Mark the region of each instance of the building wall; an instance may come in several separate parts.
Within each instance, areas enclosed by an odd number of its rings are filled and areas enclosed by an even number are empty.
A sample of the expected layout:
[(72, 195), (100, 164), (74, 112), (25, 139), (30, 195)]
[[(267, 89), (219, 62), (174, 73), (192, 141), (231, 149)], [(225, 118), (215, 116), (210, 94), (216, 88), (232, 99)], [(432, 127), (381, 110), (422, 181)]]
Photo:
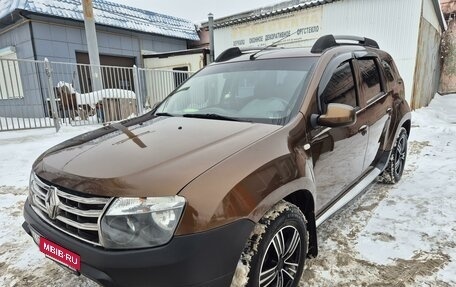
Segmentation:
[(417, 48), (416, 65), (413, 84), (413, 98), (410, 104), (413, 109), (423, 107), (428, 105), (438, 90), (440, 77), (441, 65), (440, 48), (442, 29), (440, 25), (432, 3), (433, 0), (423, 0), (422, 12), (422, 16), (420, 24), (420, 31)]
[[(422, 7), (422, 1), (414, 0), (384, 0), (380, 1), (362, 0), (343, 0), (326, 4), (321, 6), (322, 12), (319, 32), (313, 34), (313, 38), (291, 43), (290, 46), (297, 46), (310, 47), (318, 37), (326, 34), (349, 35), (363, 36), (375, 39), (379, 43), (380, 48), (390, 53), (393, 57), (403, 78), (405, 85), (407, 101), (411, 102), (416, 62), (417, 48)], [(215, 55), (219, 54), (229, 46), (233, 28), (239, 25), (215, 29)], [(294, 18), (304, 18), (313, 8), (295, 12)], [(279, 16), (269, 17), (271, 19), (283, 17)], [(302, 28), (297, 25), (294, 29)]]
[(442, 51), (443, 63), (440, 82), (440, 86), (439, 91), (444, 94), (452, 93), (456, 93), (456, 20), (454, 19), (449, 21), (448, 25), (448, 29), (443, 36), (442, 45)]
[(16, 50), (17, 57), (23, 59), (33, 59), (33, 51), (31, 38), (30, 34), (29, 23), (24, 21), (23, 23), (13, 26), (4, 30), (5, 31), (0, 31), (0, 49), (9, 46), (15, 46)]
[[(46, 57), (51, 61), (76, 63), (76, 51), (87, 52), (87, 42), (84, 28), (81, 23), (71, 22), (62, 22), (58, 23), (40, 21), (33, 21), (33, 32), (36, 49), (36, 56), (39, 61)], [(141, 51), (145, 50), (157, 52), (163, 52), (181, 50), (187, 48), (186, 40), (177, 39), (154, 35), (133, 32), (119, 29), (97, 26), (97, 39), (100, 54), (134, 57), (137, 59), (137, 65), (142, 67), (141, 56)]]
[(420, 108), (428, 105), (438, 90), (440, 74), (440, 43), (441, 35), (439, 31), (435, 29), (435, 27), (423, 17), (420, 26), (420, 34), (418, 44), (417, 60), (413, 86), (413, 98), (410, 104), (413, 109)]
[(278, 41), (286, 36), (289, 36), (280, 42), (280, 46), (310, 46), (318, 37), (322, 35), (322, 16), (324, 6), (318, 6), (309, 9), (280, 14), (275, 16), (260, 19), (226, 27), (215, 29), (214, 36), (215, 55), (216, 57), (227, 48), (233, 46), (238, 46), (242, 48), (249, 47), (264, 47)]
[[(8, 95), (9, 99), (4, 99), (0, 100), (0, 117), (40, 117), (44, 116), (43, 101), (41, 97), (40, 87), (38, 85), (38, 73), (39, 68), (30, 63), (26, 63), (18, 62), (15, 66), (18, 71), (17, 76), (15, 72), (9, 73), (9, 77), (13, 77), (15, 79), (5, 79), (5, 81), (17, 81), (22, 87), (23, 94), (19, 96), (17, 95)], [(26, 59), (33, 60), (34, 56), (29, 22), (25, 22), (3, 30), (0, 34), (0, 48), (11, 46), (15, 47), (16, 53), (15, 58), (20, 59)], [(2, 61), (4, 66), (11, 62)], [(7, 89), (10, 94), (12, 89)], [(23, 110), (26, 106), (26, 111)]]
[[(33, 33), (33, 37), (36, 49), (36, 60), (42, 60), (46, 58), (51, 62), (76, 63), (76, 52), (87, 52), (87, 42), (84, 27), (82, 23), (71, 21), (65, 21), (45, 22), (42, 18), (32, 23)], [(156, 52), (165, 52), (186, 49), (187, 45), (185, 40), (177, 39), (155, 35), (139, 33), (109, 27), (97, 26), (97, 38), (99, 53), (105, 55), (135, 58), (135, 62), (138, 67), (143, 67), (142, 55), (142, 51), (145, 50)], [(55, 69), (57, 74), (53, 79), (54, 85), (61, 81), (73, 83), (77, 90), (81, 90), (79, 86), (79, 81), (75, 78), (76, 72), (76, 66), (66, 65), (59, 69)]]
[(434, 9), (433, 2), (436, 0), (423, 0), (422, 13), (423, 18), (427, 20), (434, 28), (436, 30), (440, 33), (442, 33), (442, 30), (437, 16)]

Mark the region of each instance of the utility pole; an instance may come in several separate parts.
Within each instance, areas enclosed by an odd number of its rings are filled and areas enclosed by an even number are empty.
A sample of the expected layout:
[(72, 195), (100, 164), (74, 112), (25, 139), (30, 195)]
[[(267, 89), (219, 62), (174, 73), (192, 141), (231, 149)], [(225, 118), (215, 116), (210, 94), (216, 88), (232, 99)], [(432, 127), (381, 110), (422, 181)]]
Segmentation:
[(208, 15), (208, 19), (209, 37), (210, 55), (210, 61), (211, 63), (214, 62), (215, 58), (214, 43), (214, 17), (212, 13), (209, 13)]
[(95, 20), (93, 11), (93, 7), (92, 0), (82, 0), (82, 4), (83, 8), (85, 29), (88, 49), (89, 59), (91, 67), (91, 75), (92, 91), (97, 91), (103, 89), (101, 72), (100, 65), (100, 61), (96, 33)]

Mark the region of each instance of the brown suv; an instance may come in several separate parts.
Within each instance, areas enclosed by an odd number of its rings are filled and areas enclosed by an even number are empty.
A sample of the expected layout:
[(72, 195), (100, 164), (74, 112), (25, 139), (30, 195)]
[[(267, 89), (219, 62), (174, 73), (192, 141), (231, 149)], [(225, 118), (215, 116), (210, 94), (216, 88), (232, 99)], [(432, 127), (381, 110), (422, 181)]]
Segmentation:
[(410, 123), (410, 109), (404, 98), (403, 82), (390, 55), (379, 49), (376, 42), (368, 38), (328, 36), (319, 39), (311, 49), (299, 48), (284, 49), (269, 47), (253, 50), (228, 49), (212, 64), (200, 71), (180, 86), (150, 113), (87, 133), (53, 147), (35, 161), (30, 180), (30, 194), (25, 205), (23, 227), (47, 256), (72, 270), (105, 285), (134, 286), (229, 286), (235, 276), (236, 284), (251, 286), (297, 286), (307, 257), (317, 255), (316, 226), (357, 195), (376, 178), (392, 184), (400, 179), (404, 167)]

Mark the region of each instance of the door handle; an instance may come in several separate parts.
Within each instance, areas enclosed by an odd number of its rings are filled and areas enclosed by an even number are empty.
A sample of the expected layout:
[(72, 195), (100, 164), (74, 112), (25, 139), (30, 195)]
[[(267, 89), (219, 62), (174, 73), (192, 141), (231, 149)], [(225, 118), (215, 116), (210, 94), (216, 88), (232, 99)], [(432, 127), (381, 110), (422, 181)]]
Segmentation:
[(387, 114), (391, 115), (392, 113), (392, 109), (390, 106), (386, 111)]
[(364, 125), (360, 127), (358, 131), (358, 132), (362, 134), (363, 136), (367, 134), (368, 126), (366, 125)]

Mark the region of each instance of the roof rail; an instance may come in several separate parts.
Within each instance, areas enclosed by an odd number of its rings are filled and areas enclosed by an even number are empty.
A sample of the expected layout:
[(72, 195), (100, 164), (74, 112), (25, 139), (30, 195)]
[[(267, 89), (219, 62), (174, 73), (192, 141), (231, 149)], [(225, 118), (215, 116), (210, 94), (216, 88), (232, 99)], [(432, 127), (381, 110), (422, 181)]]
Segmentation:
[(233, 48), (229, 48), (222, 52), (215, 60), (215, 62), (222, 62), (227, 61), (234, 58), (242, 55), (242, 52), (240, 48), (238, 47), (231, 47)]
[[(311, 50), (311, 53), (321, 53), (325, 50), (336, 46), (345, 45), (357, 45), (375, 48), (379, 49), (378, 43), (374, 40), (369, 38), (354, 36), (336, 35), (338, 36), (330, 35), (326, 35), (321, 37), (316, 41)], [(347, 43), (344, 41), (355, 42), (357, 43)], [(344, 43), (338, 43), (337, 41), (342, 42)]]
[(283, 47), (280, 47), (272, 46), (270, 47), (249, 47), (245, 48), (233, 47), (227, 49), (220, 54), (215, 60), (215, 62), (222, 62), (227, 61), (247, 53), (257, 51), (268, 50), (279, 49), (283, 49)]

